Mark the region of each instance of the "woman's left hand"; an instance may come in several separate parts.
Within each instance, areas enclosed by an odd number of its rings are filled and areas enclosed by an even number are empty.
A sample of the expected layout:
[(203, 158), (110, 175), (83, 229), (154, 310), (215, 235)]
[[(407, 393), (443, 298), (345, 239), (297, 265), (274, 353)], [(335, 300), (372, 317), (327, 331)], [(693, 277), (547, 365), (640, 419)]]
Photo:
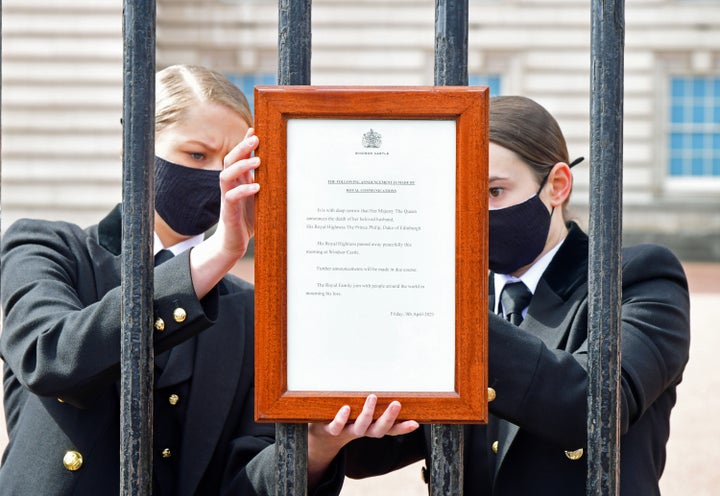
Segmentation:
[(324, 472), (343, 446), (355, 439), (363, 437), (380, 438), (387, 435), (392, 436), (407, 434), (417, 429), (419, 425), (415, 420), (396, 422), (401, 409), (401, 404), (397, 401), (391, 402), (387, 408), (377, 420), (372, 421), (377, 403), (377, 396), (372, 394), (367, 397), (362, 410), (354, 422), (348, 423), (351, 411), (349, 406), (342, 406), (332, 421), (326, 424), (310, 424), (308, 431), (308, 487), (314, 487), (321, 478)]

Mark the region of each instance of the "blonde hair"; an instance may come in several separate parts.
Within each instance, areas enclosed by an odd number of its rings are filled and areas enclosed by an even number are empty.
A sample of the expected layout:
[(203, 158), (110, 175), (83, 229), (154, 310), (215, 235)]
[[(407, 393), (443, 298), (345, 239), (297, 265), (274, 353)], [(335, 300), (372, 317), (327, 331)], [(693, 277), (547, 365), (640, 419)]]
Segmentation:
[(222, 74), (201, 66), (189, 65), (172, 65), (156, 73), (156, 90), (155, 133), (160, 132), (169, 126), (183, 119), (188, 108), (199, 102), (208, 102), (222, 105), (236, 112), (251, 127), (252, 117), (248, 102), (241, 90)]

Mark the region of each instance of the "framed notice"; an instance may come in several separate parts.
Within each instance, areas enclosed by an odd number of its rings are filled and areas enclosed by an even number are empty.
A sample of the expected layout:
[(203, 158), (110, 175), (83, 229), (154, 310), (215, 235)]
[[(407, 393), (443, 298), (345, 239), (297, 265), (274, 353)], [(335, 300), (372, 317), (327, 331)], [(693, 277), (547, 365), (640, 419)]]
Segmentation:
[(482, 423), (487, 421), (487, 134), (488, 89), (481, 87), (354, 87), (262, 86), (255, 88), (255, 127), (261, 143), (256, 153), (262, 160), (255, 179), (262, 185), (256, 201), (255, 269), (256, 301), (255, 332), (255, 414), (257, 421), (292, 422), (331, 420), (342, 405), (350, 405), (353, 419), (360, 411), (368, 393), (378, 395), (378, 416), (393, 399), (402, 402), (401, 418), (436, 423)]

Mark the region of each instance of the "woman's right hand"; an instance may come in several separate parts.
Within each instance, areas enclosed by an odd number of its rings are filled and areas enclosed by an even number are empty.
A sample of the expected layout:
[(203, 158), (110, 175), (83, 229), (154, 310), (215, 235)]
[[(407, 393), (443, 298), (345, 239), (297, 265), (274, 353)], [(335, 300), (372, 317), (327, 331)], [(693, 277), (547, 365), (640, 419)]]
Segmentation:
[(260, 185), (254, 181), (253, 171), (260, 165), (260, 158), (251, 155), (259, 144), (259, 139), (254, 133), (254, 128), (249, 128), (244, 139), (233, 148), (225, 157), (223, 163), (223, 170), (220, 175), (221, 199), (220, 219), (216, 233), (222, 240), (224, 249), (236, 256), (236, 261), (244, 256), (249, 242), (254, 234), (254, 210), (255, 194), (259, 191)]
[(223, 170), (220, 174), (221, 202), (219, 222), (215, 233), (192, 250), (190, 259), (193, 284), (198, 298), (203, 298), (244, 255), (250, 240), (254, 234), (254, 207), (255, 195), (259, 190), (259, 184), (255, 182), (253, 172), (260, 164), (259, 158), (251, 156), (259, 143), (258, 137), (254, 135), (254, 130), (249, 128), (243, 140), (234, 147), (225, 157), (223, 163)]

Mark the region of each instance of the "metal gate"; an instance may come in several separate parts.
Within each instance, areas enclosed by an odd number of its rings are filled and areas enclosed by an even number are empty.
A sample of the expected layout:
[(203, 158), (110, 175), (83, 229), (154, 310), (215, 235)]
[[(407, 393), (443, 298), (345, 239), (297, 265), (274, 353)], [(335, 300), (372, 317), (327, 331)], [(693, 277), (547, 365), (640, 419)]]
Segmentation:
[[(591, 170), (589, 288), (589, 318), (588, 471), (587, 495), (613, 495), (618, 493), (619, 469), (619, 444), (618, 415), (619, 379), (620, 279), (624, 20), (624, 2), (620, 0), (592, 0), (591, 59)], [(154, 154), (155, 42), (156, 10), (155, 0), (124, 0), (123, 27), (124, 44), (123, 165), (123, 200), (122, 282), (123, 310), (121, 354), (121, 494), (126, 495), (149, 495), (152, 490), (152, 334), (145, 331), (152, 328), (153, 266), (151, 257), (153, 198), (149, 189)], [(467, 85), (468, 0), (435, 0), (435, 85)], [(279, 83), (285, 85), (310, 84), (311, 34), (311, 0), (279, 0)], [(431, 439), (432, 456), (431, 495), (462, 495), (462, 427), (433, 425)], [(307, 424), (279, 424), (277, 428), (277, 475), (279, 496), (306, 495)]]

